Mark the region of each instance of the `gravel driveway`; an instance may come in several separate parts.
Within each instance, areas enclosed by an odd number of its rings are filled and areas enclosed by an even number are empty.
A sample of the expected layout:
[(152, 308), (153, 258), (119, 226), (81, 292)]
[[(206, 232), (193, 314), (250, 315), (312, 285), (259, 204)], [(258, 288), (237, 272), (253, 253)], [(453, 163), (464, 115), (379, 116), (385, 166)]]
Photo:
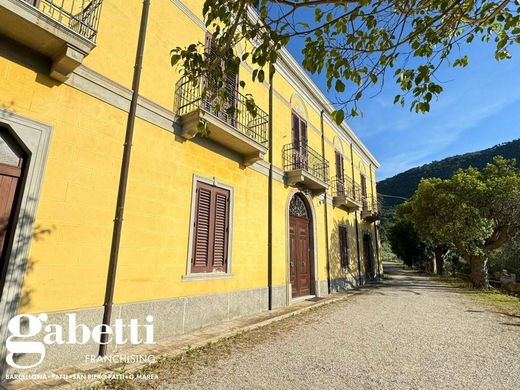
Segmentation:
[(333, 304), (305, 315), (296, 326), (291, 327), (276, 337), (268, 337), (253, 346), (236, 351), (212, 364), (196, 370), (190, 378), (181, 383), (173, 383), (164, 378), (161, 386), (165, 388), (198, 389), (301, 389), (306, 388), (333, 389), (520, 389), (520, 318), (494, 313), (482, 307), (474, 300), (454, 291), (451, 287), (405, 271), (392, 264), (385, 264), (385, 273), (391, 275), (391, 279), (348, 301)]

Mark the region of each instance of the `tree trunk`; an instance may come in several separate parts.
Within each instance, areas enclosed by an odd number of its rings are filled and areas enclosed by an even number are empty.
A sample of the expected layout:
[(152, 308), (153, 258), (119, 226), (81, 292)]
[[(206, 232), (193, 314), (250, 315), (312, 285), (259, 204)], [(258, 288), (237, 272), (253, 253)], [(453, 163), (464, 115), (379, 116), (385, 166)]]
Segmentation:
[(470, 258), (471, 274), (471, 280), (474, 288), (485, 289), (489, 288), (489, 282), (487, 264), (487, 260), (488, 262), (487, 256), (473, 256)]
[(443, 248), (440, 246), (436, 246), (435, 249), (435, 257), (436, 271), (437, 275), (443, 275), (444, 269), (444, 257)]

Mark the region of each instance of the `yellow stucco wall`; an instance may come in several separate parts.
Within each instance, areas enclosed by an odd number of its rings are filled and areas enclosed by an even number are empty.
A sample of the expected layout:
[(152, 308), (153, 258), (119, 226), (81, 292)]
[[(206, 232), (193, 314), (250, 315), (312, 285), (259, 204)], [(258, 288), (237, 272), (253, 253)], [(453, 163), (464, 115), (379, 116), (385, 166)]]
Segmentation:
[[(136, 122), (114, 302), (122, 303), (267, 287), (267, 176), (253, 169), (243, 167), (234, 154), (206, 140), (185, 141), (171, 132), (138, 118)], [(30, 266), (25, 274), (21, 312), (37, 312), (101, 306), (103, 302), (127, 112), (65, 84), (61, 84), (10, 59), (0, 58), (0, 106), (54, 127), (35, 225), (37, 233), (31, 243)], [(216, 280), (186, 281), (194, 174), (233, 187), (233, 207), (230, 278)], [(169, 64), (169, 49), (204, 37), (204, 31), (169, 0), (155, 0), (151, 5), (140, 94), (166, 110), (173, 110), (175, 84), (179, 77)], [(104, 1), (96, 48), (85, 59), (84, 66), (125, 87), (130, 89), (141, 8), (141, 2)], [(320, 111), (303, 97), (297, 87), (276, 73), (273, 83), (273, 165), (283, 171), (282, 147), (291, 142), (291, 110), (297, 103), (304, 109), (308, 126), (309, 146), (321, 154)], [(273, 285), (280, 286), (287, 284), (287, 205), (294, 188), (274, 180), (273, 185)], [(337, 278), (346, 276), (339, 266), (337, 235), (337, 223), (346, 223), (350, 228), (352, 275), (358, 272), (353, 215), (328, 204), (328, 212), (331, 276)], [(316, 196), (311, 200), (315, 218), (314, 241), (318, 279), (327, 280), (327, 264), (324, 198)], [(325, 123), (325, 155), (330, 164), (330, 176), (334, 176), (334, 140), (339, 130)], [(268, 85), (250, 83), (244, 92), (252, 93), (259, 107), (268, 112)], [(345, 174), (351, 177), (350, 145), (344, 138)], [(361, 165), (368, 173), (371, 168), (355, 153), (355, 179), (358, 183)], [(199, 18), (201, 1), (183, 1)], [(250, 82), (250, 72), (245, 66), (239, 75)]]
[(24, 282), (22, 311), (33, 310), (56, 310), (72, 307), (86, 307), (100, 304), (103, 299), (103, 288), (106, 278), (111, 233), (124, 131), (125, 113), (65, 85), (59, 85), (45, 76), (8, 60), (0, 57), (0, 106), (16, 113), (53, 126), (49, 152), (35, 224), (35, 233), (31, 245), (30, 259)]

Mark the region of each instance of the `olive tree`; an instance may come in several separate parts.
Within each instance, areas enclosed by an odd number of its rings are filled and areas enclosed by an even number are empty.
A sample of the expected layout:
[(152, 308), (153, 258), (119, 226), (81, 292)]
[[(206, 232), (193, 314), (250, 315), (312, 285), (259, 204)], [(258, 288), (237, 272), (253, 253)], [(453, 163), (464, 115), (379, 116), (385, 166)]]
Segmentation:
[(435, 178), (421, 180), (416, 192), (407, 205), (410, 211), (407, 215), (414, 225), (422, 239), (430, 240), (438, 244), (453, 245), (457, 251), (470, 264), (472, 284), (477, 288), (485, 288), (489, 287), (487, 265), (489, 254), (509, 242), (520, 238), (520, 171), (515, 166), (515, 160), (507, 160), (498, 156), (481, 171), (471, 167), (464, 170), (458, 170), (451, 179), (444, 180)]
[[(212, 80), (211, 89), (218, 91), (213, 97), (220, 101), (227, 100), (229, 92), (222, 86), (227, 77), (235, 75), (241, 63), (246, 60), (253, 67), (252, 80), (262, 82), (273, 74), (280, 52), (292, 38), (297, 37), (303, 41), (303, 67), (311, 73), (324, 73), (328, 89), (337, 91), (333, 118), (339, 123), (347, 116), (360, 115), (358, 101), (369, 88), (381, 89), (387, 79), (391, 79), (401, 92), (394, 97), (394, 102), (417, 112), (429, 112), (431, 101), (441, 93), (443, 89), (435, 74), (444, 63), (454, 67), (466, 67), (470, 58), (464, 53), (464, 48), (475, 40), (493, 43), (495, 59), (502, 60), (510, 58), (509, 46), (520, 42), (520, 0), (493, 1), (489, 0), (289, 0), (205, 0), (202, 10), (205, 24), (212, 35), (212, 55), (204, 50), (204, 42), (194, 42), (188, 46), (172, 48), (171, 56), (172, 65), (179, 66), (182, 72), (194, 84), (199, 83), (202, 75)], [(249, 94), (247, 108), (254, 113), (254, 101)], [(243, 77), (240, 86), (246, 86)]]

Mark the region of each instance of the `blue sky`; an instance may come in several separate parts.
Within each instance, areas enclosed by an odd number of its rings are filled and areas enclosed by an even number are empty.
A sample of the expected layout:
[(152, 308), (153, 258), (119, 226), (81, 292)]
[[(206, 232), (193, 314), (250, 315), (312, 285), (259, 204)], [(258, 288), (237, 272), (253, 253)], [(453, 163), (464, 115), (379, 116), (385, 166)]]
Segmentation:
[[(413, 167), (454, 155), (479, 150), (520, 137), (520, 51), (518, 47), (511, 50), (513, 59), (497, 62), (494, 58), (493, 45), (476, 42), (464, 48), (463, 53), (468, 54), (470, 61), (467, 69), (443, 67), (438, 75), (443, 84), (444, 91), (437, 101), (432, 101), (430, 112), (426, 114), (417, 114), (393, 103), (393, 98), (398, 92), (392, 81), (388, 80), (382, 93), (375, 97), (370, 98), (371, 94), (367, 92), (359, 104), (364, 113), (363, 118), (348, 119), (348, 123), (380, 162), (382, 167), (378, 170), (378, 181)], [(301, 62), (301, 42), (294, 40), (289, 43), (288, 49)], [(324, 77), (317, 75), (310, 75), (325, 93), (326, 87)], [(329, 97), (334, 102), (335, 92), (330, 92)]]

